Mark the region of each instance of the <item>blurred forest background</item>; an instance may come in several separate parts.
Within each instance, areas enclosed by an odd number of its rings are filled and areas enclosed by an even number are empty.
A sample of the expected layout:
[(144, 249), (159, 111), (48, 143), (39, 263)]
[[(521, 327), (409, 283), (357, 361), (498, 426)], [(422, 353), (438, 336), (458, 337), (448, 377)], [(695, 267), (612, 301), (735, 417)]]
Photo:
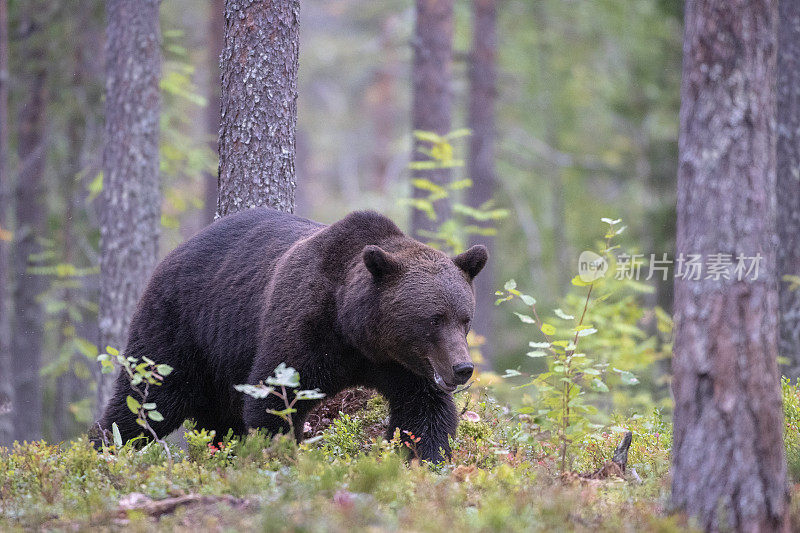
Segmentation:
[[(623, 218), (628, 230), (619, 237), (627, 250), (673, 254), (683, 2), (672, 0), (502, 0), (497, 3), (497, 66), (493, 206), (510, 214), (496, 223), (490, 284), (479, 297), (486, 341), (481, 348), (485, 365), (499, 371), (531, 364), (524, 354), (528, 336), (516, 316), (494, 305), (494, 292), (511, 278), (538, 298), (540, 309), (553, 310), (568, 290), (581, 250), (594, 249), (603, 232), (600, 217)], [(28, 436), (60, 441), (85, 431), (92, 420), (98, 374), (99, 207), (102, 185), (105, 14), (103, 2), (8, 0), (7, 147), (2, 185), (6, 200), (0, 239), (26, 243), (13, 252), (11, 288), (5, 306), (17, 295), (10, 318), (24, 334), (16, 347), (34, 355), (27, 370), (39, 376), (42, 404), (24, 412), (32, 425)], [(412, 150), (411, 67), (415, 12), (411, 1), (305, 0), (301, 4), (296, 171), (296, 213), (329, 224), (355, 209), (374, 208), (408, 228), (411, 215), (409, 204)], [(219, 129), (219, 57), (224, 24), (221, 1), (169, 0), (160, 5), (162, 48), (160, 171), (162, 191), (160, 256), (213, 220), (217, 187), (217, 136)], [(656, 331), (655, 308), (671, 311), (671, 281), (632, 288), (633, 297), (615, 312), (629, 313), (638, 364), (651, 366), (661, 348), (639, 342)], [(452, 129), (470, 128), (468, 66), (473, 37), (473, 2), (455, 2)], [(668, 397), (665, 366), (654, 365), (650, 377), (641, 376), (641, 393), (651, 399)], [(467, 159), (469, 136), (452, 140), (456, 159)], [(455, 167), (453, 179), (470, 178), (470, 166)]]

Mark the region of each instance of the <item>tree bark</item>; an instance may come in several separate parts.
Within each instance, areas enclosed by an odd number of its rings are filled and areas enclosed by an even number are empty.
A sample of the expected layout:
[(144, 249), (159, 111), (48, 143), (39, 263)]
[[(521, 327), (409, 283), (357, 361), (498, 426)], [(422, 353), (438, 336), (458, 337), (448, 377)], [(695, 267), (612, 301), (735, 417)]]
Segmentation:
[[(99, 312), (100, 350), (109, 345), (119, 349), (125, 346), (128, 326), (138, 299), (156, 262), (160, 229), (161, 197), (159, 186), (159, 124), (160, 102), (159, 83), (161, 67), (160, 51), (159, 0), (108, 0), (107, 5), (105, 144), (103, 155), (104, 180), (101, 207), (101, 288)], [(99, 378), (97, 410), (101, 410), (113, 389), (113, 376), (106, 375)]]
[(673, 362), (674, 426), (672, 498), (675, 507), (697, 518), (700, 527), (709, 531), (730, 528), (741, 531), (788, 531), (788, 491), (782, 434), (783, 420), (777, 363), (777, 318), (778, 306), (774, 244), (775, 226), (775, 108), (777, 2), (773, 0), (690, 0), (686, 5), (683, 75), (680, 118), (677, 254), (701, 254), (706, 264), (712, 254), (725, 253), (733, 255), (762, 256), (758, 275), (715, 279), (704, 272), (701, 281), (675, 277), (675, 341)]
[[(14, 284), (13, 297), (14, 310), (11, 337), (11, 367), (14, 383), (14, 398), (13, 415), (15, 440), (30, 441), (41, 438), (42, 424), (42, 397), (40, 373), (43, 341), (44, 311), (38, 298), (46, 288), (45, 277), (28, 272), (36, 263), (36, 255), (42, 251), (38, 240), (45, 234), (46, 215), (44, 174), (46, 157), (44, 132), (47, 91), (46, 83), (47, 75), (44, 65), (44, 52), (40, 43), (41, 35), (35, 32), (28, 36), (29, 42), (20, 43), (23, 55), (21, 63), (30, 68), (25, 77), (27, 99), (24, 103), (19, 116), (18, 144), (19, 172), (15, 190), (15, 227), (13, 251)], [(35, 9), (37, 4), (31, 4), (31, 9)]]
[[(452, 70), (453, 16), (453, 0), (416, 0), (416, 23), (413, 44), (412, 97), (412, 130), (430, 131), (442, 135), (451, 132), (451, 121), (453, 96), (451, 84)], [(414, 208), (411, 218), (411, 234), (417, 236), (420, 230), (431, 231), (436, 229), (438, 222), (430, 220), (424, 212)], [(451, 175), (449, 168), (430, 170), (417, 170), (413, 172), (414, 177), (426, 179), (441, 185), (448, 183)], [(440, 200), (435, 207), (439, 223), (449, 217), (447, 200)], [(414, 140), (412, 161), (426, 161), (429, 157), (419, 151), (419, 147), (430, 147), (426, 144)], [(415, 188), (413, 194), (414, 198), (427, 196), (427, 191), (422, 191)]]
[[(777, 228), (779, 245), (777, 249), (778, 276), (800, 276), (800, 2), (785, 0), (779, 3), (777, 98)], [(790, 290), (791, 284), (779, 278), (780, 294), (780, 330), (779, 355), (789, 360), (784, 370), (786, 374), (796, 379), (800, 377), (800, 289)]]
[[(469, 145), (468, 172), (473, 183), (468, 192), (468, 204), (476, 208), (492, 199), (496, 190), (496, 180), (494, 164), (495, 150), (495, 104), (497, 92), (496, 52), (497, 46), (496, 12), (497, 0), (473, 0), (473, 26), (472, 49), (469, 67), (469, 126), (472, 132)], [(474, 331), (486, 339), (481, 352), (490, 363), (494, 355), (493, 327), (495, 280), (494, 261), (489, 261), (474, 282), (476, 304)], [(491, 236), (473, 235), (470, 244), (483, 244), (492, 253), (494, 240)]]
[(8, 115), (9, 88), (8, 45), (8, 7), (7, 0), (0, 0), (0, 446), (8, 446), (13, 440), (13, 420), (11, 414), (14, 402), (11, 364), (9, 315), (8, 299), (9, 253), (11, 234), (9, 227), (9, 196), (10, 184), (7, 156), (9, 148)]
[[(210, 0), (210, 14), (208, 20), (207, 39), (208, 65), (208, 102), (206, 110), (206, 122), (210, 148), (215, 153), (219, 152), (220, 119), (221, 111), (220, 88), (220, 58), (224, 46), (225, 26), (225, 0)], [(210, 172), (205, 176), (204, 191), (204, 203), (205, 223), (212, 223), (216, 214), (218, 198), (218, 172)]]
[(272, 2), (264, 0), (227, 0), (225, 8), (225, 41), (222, 57), (221, 111), (218, 216), (257, 206), (267, 206), (293, 213), (295, 198), (295, 164), (297, 108), (297, 78), (299, 53), (298, 22), (299, 0)]

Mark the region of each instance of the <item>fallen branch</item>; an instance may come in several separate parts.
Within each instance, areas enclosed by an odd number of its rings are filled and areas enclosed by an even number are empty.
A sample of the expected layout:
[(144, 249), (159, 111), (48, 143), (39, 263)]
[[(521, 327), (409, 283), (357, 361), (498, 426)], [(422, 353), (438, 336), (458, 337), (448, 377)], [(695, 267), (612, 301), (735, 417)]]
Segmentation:
[(141, 493), (132, 493), (127, 495), (120, 500), (118, 512), (121, 518), (127, 517), (128, 512), (132, 511), (141, 512), (156, 517), (175, 512), (177, 508), (187, 505), (202, 504), (207, 505), (222, 502), (234, 507), (239, 507), (248, 504), (246, 500), (227, 495), (216, 496), (192, 494), (158, 500), (154, 500)]
[[(629, 431), (625, 433), (622, 441), (615, 450), (612, 459), (594, 472), (581, 474), (580, 477), (586, 479), (607, 479), (613, 476), (625, 479), (626, 470), (628, 458), (628, 453), (632, 440), (632, 432)], [(634, 471), (631, 472), (637, 479), (638, 477)]]

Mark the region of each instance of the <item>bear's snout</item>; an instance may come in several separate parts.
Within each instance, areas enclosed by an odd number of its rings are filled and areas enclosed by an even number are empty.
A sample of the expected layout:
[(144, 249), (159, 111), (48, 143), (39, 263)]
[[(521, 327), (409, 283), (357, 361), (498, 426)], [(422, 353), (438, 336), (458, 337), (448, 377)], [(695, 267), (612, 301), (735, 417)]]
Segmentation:
[(473, 373), (474, 369), (474, 365), (471, 363), (460, 363), (453, 366), (453, 369), (455, 380), (458, 385), (462, 385), (466, 383), (471, 377)]

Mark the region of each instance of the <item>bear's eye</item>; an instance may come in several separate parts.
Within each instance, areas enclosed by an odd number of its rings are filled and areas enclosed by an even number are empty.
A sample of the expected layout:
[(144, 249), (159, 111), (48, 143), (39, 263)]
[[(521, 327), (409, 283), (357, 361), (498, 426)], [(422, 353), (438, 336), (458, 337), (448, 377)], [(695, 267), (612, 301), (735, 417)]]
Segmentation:
[(444, 315), (440, 314), (438, 314), (431, 317), (430, 322), (432, 327), (437, 327), (441, 326), (444, 322)]
[(469, 332), (471, 328), (471, 320), (468, 318), (466, 318), (462, 320), (462, 324), (465, 330), (465, 333), (469, 333)]

